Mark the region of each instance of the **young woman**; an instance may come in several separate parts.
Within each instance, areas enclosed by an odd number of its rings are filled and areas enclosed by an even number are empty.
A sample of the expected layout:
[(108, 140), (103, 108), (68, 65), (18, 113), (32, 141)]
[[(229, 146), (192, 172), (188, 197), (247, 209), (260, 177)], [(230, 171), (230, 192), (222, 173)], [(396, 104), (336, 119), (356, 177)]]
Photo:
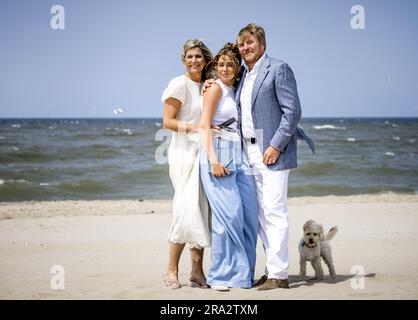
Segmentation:
[(217, 126), (230, 119), (238, 119), (237, 106), (235, 100), (234, 85), (238, 76), (241, 60), (238, 48), (234, 44), (227, 43), (215, 57), (212, 62), (218, 77), (215, 83), (205, 93), (203, 97), (203, 108), (200, 122), (201, 136), (203, 146), (200, 169), (202, 182), (212, 211), (212, 238), (211, 263), (206, 282), (214, 289), (222, 291), (228, 291), (230, 287), (245, 288), (251, 288), (253, 283), (256, 255), (256, 245), (258, 229), (258, 210), (255, 183), (242, 147), (236, 121), (225, 128), (211, 131), (211, 126)]

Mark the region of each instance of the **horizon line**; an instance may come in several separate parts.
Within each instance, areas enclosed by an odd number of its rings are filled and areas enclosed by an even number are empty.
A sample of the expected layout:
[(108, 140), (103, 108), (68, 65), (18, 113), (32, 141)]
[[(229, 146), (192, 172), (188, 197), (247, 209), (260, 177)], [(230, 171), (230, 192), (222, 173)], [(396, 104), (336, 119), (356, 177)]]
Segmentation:
[[(117, 119), (121, 120), (138, 119), (162, 119), (162, 117), (155, 117), (146, 116), (142, 117), (0, 117), (0, 120), (6, 120), (25, 119), (29, 120), (34, 119), (62, 119), (66, 120), (83, 119), (112, 119), (116, 120)], [(418, 116), (308, 116), (306, 117), (302, 117), (301, 120), (306, 119), (418, 119)]]

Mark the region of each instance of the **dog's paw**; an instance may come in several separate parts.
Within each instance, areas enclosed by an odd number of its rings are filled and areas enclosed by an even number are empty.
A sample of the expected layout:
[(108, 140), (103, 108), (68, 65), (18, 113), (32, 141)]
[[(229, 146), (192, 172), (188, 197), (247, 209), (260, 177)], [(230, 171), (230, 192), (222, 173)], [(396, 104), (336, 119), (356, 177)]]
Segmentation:
[(306, 277), (304, 276), (299, 276), (299, 281), (306, 281)]
[(336, 279), (336, 275), (334, 274), (330, 274), (330, 276), (332, 279)]

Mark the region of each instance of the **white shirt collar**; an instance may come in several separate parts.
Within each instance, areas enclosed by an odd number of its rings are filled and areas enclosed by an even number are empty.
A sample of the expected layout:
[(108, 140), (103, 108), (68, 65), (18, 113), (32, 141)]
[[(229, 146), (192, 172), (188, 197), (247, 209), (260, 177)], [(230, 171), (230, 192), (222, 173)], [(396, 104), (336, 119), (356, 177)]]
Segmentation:
[[(266, 57), (266, 50), (263, 55), (260, 58), (255, 64), (251, 72), (258, 73), (259, 69), (260, 69), (262, 64)], [(246, 63), (244, 61), (243, 64), (247, 72), (249, 72), (249, 69)]]

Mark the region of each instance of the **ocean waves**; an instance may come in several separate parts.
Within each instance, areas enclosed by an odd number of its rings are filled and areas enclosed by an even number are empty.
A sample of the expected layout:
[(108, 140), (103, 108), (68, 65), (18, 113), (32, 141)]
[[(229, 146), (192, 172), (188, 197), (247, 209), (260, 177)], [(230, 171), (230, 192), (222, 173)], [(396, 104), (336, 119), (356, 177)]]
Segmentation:
[(331, 130), (346, 130), (346, 127), (341, 126), (341, 127), (333, 125), (327, 124), (323, 125), (315, 125), (314, 124), (313, 129), (318, 130), (322, 130), (326, 129)]
[[(172, 198), (173, 192), (167, 165), (157, 163), (155, 154), (166, 142), (156, 140), (157, 131), (161, 129), (161, 119), (16, 119), (10, 120), (0, 119), (0, 201), (52, 200), (69, 199), (109, 199)], [(298, 157), (299, 167), (291, 171), (289, 179), (289, 196), (348, 195), (352, 194), (392, 192), (413, 194), (418, 192), (418, 159), (417, 155), (418, 119), (303, 119), (301, 125), (306, 133), (314, 140), (317, 152), (313, 156), (304, 142), (298, 143)]]
[(390, 192), (394, 193), (405, 194), (415, 194), (416, 190), (411, 187), (392, 187), (388, 190), (387, 186), (369, 186), (349, 187), (338, 184), (308, 184), (301, 186), (295, 186), (290, 184), (288, 194), (289, 197), (297, 197), (309, 195), (312, 196), (326, 196), (330, 195), (341, 196), (351, 195), (372, 194), (385, 194)]

